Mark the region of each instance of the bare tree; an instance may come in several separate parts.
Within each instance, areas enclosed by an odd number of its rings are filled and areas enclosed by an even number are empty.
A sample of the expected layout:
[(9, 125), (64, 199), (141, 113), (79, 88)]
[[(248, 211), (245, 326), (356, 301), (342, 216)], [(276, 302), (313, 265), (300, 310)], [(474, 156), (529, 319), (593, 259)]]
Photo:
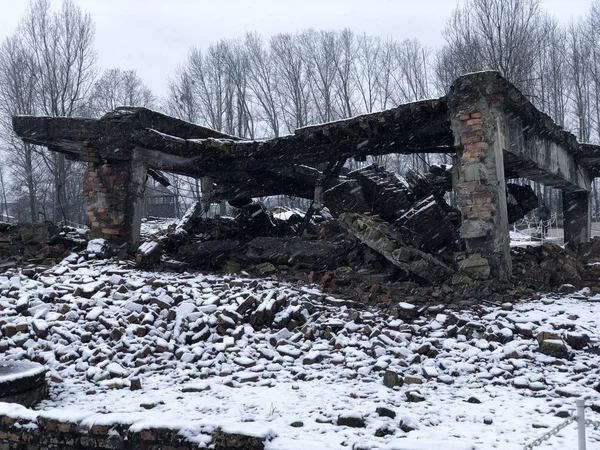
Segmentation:
[(372, 37), (364, 34), (357, 37), (357, 42), (355, 62), (354, 67), (356, 84), (363, 110), (368, 113), (373, 112), (377, 107), (380, 95), (379, 88), (381, 85), (380, 80), (385, 64), (385, 60), (381, 57), (382, 51), (382, 46), (381, 39), (377, 37)]
[(270, 49), (275, 69), (275, 81), (281, 101), (282, 114), (288, 131), (290, 132), (297, 128), (306, 126), (309, 122), (309, 116), (311, 92), (310, 92), (311, 66), (296, 38), (289, 34), (279, 34), (272, 37), (270, 41)]
[(447, 44), (438, 51), (436, 59), (436, 73), (438, 84), (438, 89), (442, 91), (446, 91), (456, 77), (462, 74), (483, 70), (488, 63), (480, 55), (484, 52), (481, 48), (483, 44), (480, 38), (475, 23), (475, 19), (466, 6), (462, 9), (458, 7), (447, 22), (445, 28), (442, 33)]
[(356, 39), (354, 34), (350, 29), (345, 29), (337, 36), (336, 43), (336, 49), (334, 53), (336, 76), (335, 83), (338, 105), (338, 116), (344, 118), (351, 117), (354, 113), (354, 91), (356, 87), (355, 72), (353, 68), (355, 61), (357, 51), (356, 46)]
[(311, 95), (311, 100), (315, 108), (315, 121), (324, 123), (333, 120), (335, 116), (334, 105), (334, 85), (336, 77), (335, 59), (336, 43), (336, 33), (329, 31), (325, 31), (317, 32), (313, 30), (309, 30), (297, 36), (306, 59), (310, 62), (312, 69), (309, 73), (310, 77), (309, 82), (309, 88)]
[(397, 64), (394, 78), (395, 82), (395, 98), (397, 103), (403, 103), (415, 101), (431, 97), (432, 87), (429, 76), (429, 71), (430, 51), (421, 45), (419, 41), (415, 39), (408, 39), (399, 43), (396, 47), (396, 52)]
[(277, 137), (280, 135), (280, 113), (278, 93), (275, 85), (274, 66), (271, 55), (264, 45), (262, 38), (257, 33), (247, 33), (245, 43), (248, 61), (248, 79), (249, 87), (259, 107), (259, 119), (266, 123), (270, 135)]
[(101, 77), (95, 82), (89, 100), (90, 115), (99, 116), (119, 106), (141, 106), (151, 108), (155, 106), (156, 99), (152, 92), (143, 82), (134, 70), (130, 70), (124, 71), (117, 68), (105, 70)]
[(568, 112), (568, 101), (571, 90), (571, 84), (569, 80), (569, 64), (564, 55), (568, 54), (566, 33), (554, 20), (548, 19), (544, 25), (545, 29), (544, 34), (546, 38), (543, 45), (539, 50), (539, 57), (538, 61), (536, 94), (534, 98), (536, 105), (546, 112), (561, 126), (565, 126)]
[[(33, 0), (17, 32), (17, 36), (31, 55), (36, 74), (37, 101), (39, 112), (52, 116), (72, 116), (84, 112), (86, 98), (92, 85), (95, 72), (96, 55), (94, 49), (94, 25), (90, 16), (86, 14), (71, 0), (63, 0), (62, 7), (58, 12), (52, 12), (49, 0)], [(75, 203), (69, 205), (68, 198), (75, 202), (80, 202), (80, 192), (67, 192), (67, 174), (71, 175), (71, 166), (62, 154), (55, 153), (49, 158), (45, 158), (54, 178), (54, 220), (62, 219), (66, 220)], [(77, 180), (81, 180), (79, 167)]]
[(588, 41), (585, 36), (585, 30), (581, 24), (573, 24), (568, 28), (567, 37), (569, 45), (569, 63), (570, 81), (573, 87), (573, 110), (576, 122), (575, 128), (580, 141), (589, 142), (591, 133), (591, 90), (593, 86), (590, 79), (590, 74), (588, 68), (588, 61), (591, 56), (591, 48)]
[(39, 165), (39, 159), (35, 153), (32, 145), (24, 143), (13, 134), (11, 119), (13, 115), (25, 115), (36, 114), (36, 72), (31, 55), (16, 35), (6, 39), (2, 44), (0, 52), (0, 131), (2, 140), (7, 150), (11, 177), (14, 181), (26, 187), (28, 202), (28, 219), (33, 222), (37, 220), (35, 170)]
[(224, 118), (227, 100), (227, 91), (226, 74), (224, 70), (224, 61), (223, 46), (210, 46), (206, 55), (200, 50), (196, 48), (192, 49), (188, 57), (187, 65), (189, 74), (194, 82), (194, 90), (199, 106), (199, 113), (202, 120), (209, 127), (220, 131), (224, 129)]
[(377, 85), (379, 102), (378, 107), (379, 110), (384, 110), (397, 105), (394, 99), (395, 95), (394, 82), (394, 77), (395, 73), (398, 69), (397, 48), (397, 43), (389, 38), (382, 44), (378, 63), (380, 67), (380, 71)]
[(227, 43), (229, 44), (225, 48), (225, 69), (228, 76), (228, 80), (230, 93), (230, 101), (227, 106), (226, 116), (228, 121), (228, 129), (231, 134), (246, 137), (251, 139), (255, 137), (255, 128), (253, 114), (251, 107), (249, 81), (248, 73), (250, 64), (246, 50), (242, 43), (237, 41)]
[(168, 112), (174, 116), (192, 123), (197, 123), (200, 119), (200, 114), (198, 101), (195, 95), (195, 82), (187, 69), (183, 66), (179, 66), (176, 71), (174, 78), (170, 79), (168, 83), (168, 93), (165, 106)]
[(463, 5), (455, 10), (443, 33), (446, 43), (438, 55), (437, 73), (440, 84), (447, 88), (450, 82), (463, 73), (487, 69), (498, 70), (526, 94), (532, 94), (535, 81), (532, 71), (539, 57), (539, 49), (544, 37), (543, 33), (544, 13), (541, 8), (541, 0), (467, 0)]
[(590, 12), (585, 21), (584, 27), (586, 31), (585, 35), (590, 54), (587, 65), (589, 74), (592, 81), (592, 98), (594, 114), (593, 121), (593, 125), (595, 128), (595, 136), (590, 135), (590, 140), (595, 140), (595, 142), (600, 142), (600, 37), (597, 31), (600, 26), (600, 1), (596, 0), (592, 5)]
[(63, 0), (62, 7), (58, 12), (52, 12), (49, 0), (33, 0), (17, 33), (33, 56), (35, 67), (38, 72), (38, 100), (41, 111), (48, 115), (70, 117), (80, 112), (83, 108), (94, 79), (96, 56), (94, 48), (94, 25), (89, 14), (85, 14), (72, 0)]

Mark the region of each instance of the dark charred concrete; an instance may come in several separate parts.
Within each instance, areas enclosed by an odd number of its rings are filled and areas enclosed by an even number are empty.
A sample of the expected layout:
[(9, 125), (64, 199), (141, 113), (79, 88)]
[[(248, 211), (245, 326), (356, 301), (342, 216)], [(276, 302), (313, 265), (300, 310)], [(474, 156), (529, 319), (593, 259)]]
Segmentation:
[[(118, 245), (134, 247), (138, 239), (139, 217), (137, 205), (143, 192), (142, 182), (148, 169), (169, 171), (210, 181), (210, 201), (229, 200), (244, 202), (253, 197), (281, 194), (314, 199), (324, 176), (322, 166), (351, 158), (362, 160), (368, 155), (427, 153), (456, 153), (452, 184), (459, 197), (462, 219), (460, 235), (466, 244), (468, 256), (487, 264), (493, 277), (507, 279), (511, 274), (511, 260), (508, 248), (508, 230), (507, 179), (515, 177), (528, 178), (562, 190), (571, 206), (567, 234), (573, 243), (585, 242), (589, 237), (583, 216), (592, 179), (600, 165), (600, 147), (578, 143), (574, 136), (555, 124), (510, 83), (496, 72), (480, 72), (459, 77), (445, 97), (406, 104), (385, 111), (299, 129), (290, 135), (268, 140), (245, 140), (192, 124), (142, 108), (126, 107), (117, 109), (98, 119), (35, 117), (13, 117), (13, 129), (26, 142), (43, 146), (94, 166), (126, 167), (119, 189), (122, 209), (110, 224), (102, 223), (96, 194), (88, 190), (90, 201), (90, 224), (94, 235), (110, 238)], [(361, 210), (372, 195), (365, 191), (362, 198), (350, 198), (354, 190), (353, 180), (337, 173), (327, 182), (332, 186), (342, 186), (334, 200), (342, 208), (337, 212)], [(395, 211), (386, 211), (392, 218)]]
[(590, 197), (589, 192), (581, 191), (583, 192), (563, 192), (563, 196), (564, 240), (565, 244), (573, 248), (590, 240), (591, 232)]

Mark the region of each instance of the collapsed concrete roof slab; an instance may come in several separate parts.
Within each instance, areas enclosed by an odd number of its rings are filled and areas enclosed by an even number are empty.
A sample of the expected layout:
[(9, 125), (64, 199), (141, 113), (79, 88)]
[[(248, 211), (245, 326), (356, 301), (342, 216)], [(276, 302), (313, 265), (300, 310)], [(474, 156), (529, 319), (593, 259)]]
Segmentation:
[(506, 194), (506, 177), (525, 177), (562, 189), (564, 198), (565, 234), (574, 246), (589, 239), (589, 194), (592, 178), (600, 164), (600, 149), (578, 143), (575, 137), (538, 110), (518, 89), (496, 72), (479, 72), (458, 77), (445, 97), (406, 104), (384, 111), (298, 129), (293, 134), (266, 140), (246, 140), (192, 124), (143, 108), (118, 108), (99, 119), (35, 117), (13, 117), (13, 129), (24, 141), (64, 153), (75, 159), (89, 162), (85, 177), (86, 194), (89, 200), (88, 217), (93, 233), (116, 240), (129, 239), (131, 245), (139, 234), (134, 228), (138, 226), (137, 205), (142, 197), (147, 169), (163, 170), (203, 179), (212, 199), (231, 199), (242, 196), (255, 197), (282, 193), (308, 198), (322, 194), (324, 178), (333, 176), (331, 172), (315, 170), (321, 164), (340, 166), (348, 158), (363, 158), (368, 155), (431, 153), (455, 153), (453, 181), (462, 215), (461, 237), (465, 240), (468, 253), (489, 262), (492, 276), (507, 278), (511, 272), (508, 238), (508, 220)]
[(227, 171), (251, 172), (301, 164), (316, 164), (346, 157), (395, 153), (453, 152), (451, 132), (444, 103), (440, 98), (411, 103), (381, 112), (299, 129), (292, 135), (266, 140), (244, 140), (189, 123), (142, 108), (119, 108), (98, 119), (17, 116), (13, 120), (13, 129), (24, 141), (48, 147), (55, 151), (66, 153), (81, 160), (84, 147), (95, 149), (103, 159), (129, 159), (128, 152), (135, 148), (141, 150), (150, 167), (195, 176), (213, 175)]
[[(573, 135), (557, 125), (545, 114), (536, 109), (529, 100), (497, 72), (481, 72), (462, 76), (456, 80), (447, 96), (406, 104), (384, 111), (297, 129), (294, 134), (266, 140), (245, 140), (196, 125), (143, 108), (131, 107), (118, 108), (99, 119), (16, 116), (13, 120), (14, 131), (26, 142), (46, 146), (52, 150), (65, 153), (75, 159), (88, 160), (90, 149), (103, 160), (129, 160), (135, 148), (150, 167), (196, 177), (211, 176), (217, 184), (229, 184), (231, 188), (224, 187), (223, 192), (240, 192), (239, 183), (249, 186), (264, 178), (277, 178), (277, 174), (291, 171), (293, 180), (293, 167), (300, 164), (312, 165), (340, 159), (370, 155), (426, 153), (454, 153), (457, 145), (451, 131), (448, 107), (458, 102), (499, 99), (506, 118), (502, 126), (506, 128), (505, 167), (508, 176), (527, 178), (570, 191), (589, 190), (591, 177), (579, 169), (593, 170), (600, 162), (600, 150), (594, 151), (591, 146), (580, 146)], [(264, 189), (259, 188), (244, 189), (257, 195), (292, 192), (279, 192), (267, 183)]]
[(197, 125), (141, 107), (119, 107), (107, 113), (99, 119), (38, 116), (14, 116), (13, 121), (13, 130), (26, 142), (47, 147), (54, 151), (65, 153), (75, 159), (85, 159), (85, 148), (91, 148), (98, 152), (99, 156), (107, 160), (131, 160), (131, 150), (139, 146), (138, 142), (143, 141), (145, 133), (153, 133), (169, 136), (177, 136), (178, 140), (215, 138), (235, 141), (241, 139)]

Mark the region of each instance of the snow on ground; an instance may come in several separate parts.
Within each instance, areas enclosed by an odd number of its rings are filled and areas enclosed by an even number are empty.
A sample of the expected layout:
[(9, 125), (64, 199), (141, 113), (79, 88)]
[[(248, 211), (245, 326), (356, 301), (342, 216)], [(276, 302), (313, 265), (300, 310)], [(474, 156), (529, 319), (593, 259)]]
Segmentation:
[[(129, 269), (126, 263), (89, 261), (74, 255), (48, 270), (15, 270), (0, 277), (0, 350), (6, 359), (30, 359), (44, 362), (51, 371), (50, 397), (31, 412), (12, 405), (0, 406), (0, 413), (41, 414), (47, 417), (82, 419), (89, 424), (125, 423), (140, 429), (148, 425), (173, 427), (195, 442), (208, 442), (207, 434), (216, 426), (271, 437), (266, 449), (483, 449), (518, 449), (563, 421), (579, 396), (597, 402), (600, 379), (598, 356), (589, 350), (571, 350), (572, 360), (550, 357), (539, 352), (535, 335), (548, 330), (563, 336), (589, 335), (593, 349), (597, 349), (600, 326), (600, 297), (586, 291), (562, 297), (542, 296), (539, 300), (460, 311), (435, 305), (411, 323), (383, 313), (381, 309), (356, 309), (311, 287), (239, 277), (141, 272)], [(576, 448), (577, 430), (573, 424), (536, 449)], [(396, 373), (406, 384), (390, 388), (382, 384), (385, 374)], [(600, 432), (588, 428), (589, 449), (600, 448)], [(338, 424), (346, 420), (364, 422), (364, 427), (355, 428)], [(599, 421), (600, 415), (588, 409), (588, 418)], [(142, 389), (129, 390), (139, 378)], [(411, 310), (410, 305), (402, 304), (399, 313)]]

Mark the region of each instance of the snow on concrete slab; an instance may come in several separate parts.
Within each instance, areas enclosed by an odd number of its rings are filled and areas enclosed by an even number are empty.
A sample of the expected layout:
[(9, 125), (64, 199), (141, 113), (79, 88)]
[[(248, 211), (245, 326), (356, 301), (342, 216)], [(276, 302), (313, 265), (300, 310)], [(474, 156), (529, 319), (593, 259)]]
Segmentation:
[(46, 369), (43, 365), (26, 361), (4, 361), (0, 360), (0, 384), (8, 383), (17, 380), (24, 378), (34, 377), (45, 373)]

